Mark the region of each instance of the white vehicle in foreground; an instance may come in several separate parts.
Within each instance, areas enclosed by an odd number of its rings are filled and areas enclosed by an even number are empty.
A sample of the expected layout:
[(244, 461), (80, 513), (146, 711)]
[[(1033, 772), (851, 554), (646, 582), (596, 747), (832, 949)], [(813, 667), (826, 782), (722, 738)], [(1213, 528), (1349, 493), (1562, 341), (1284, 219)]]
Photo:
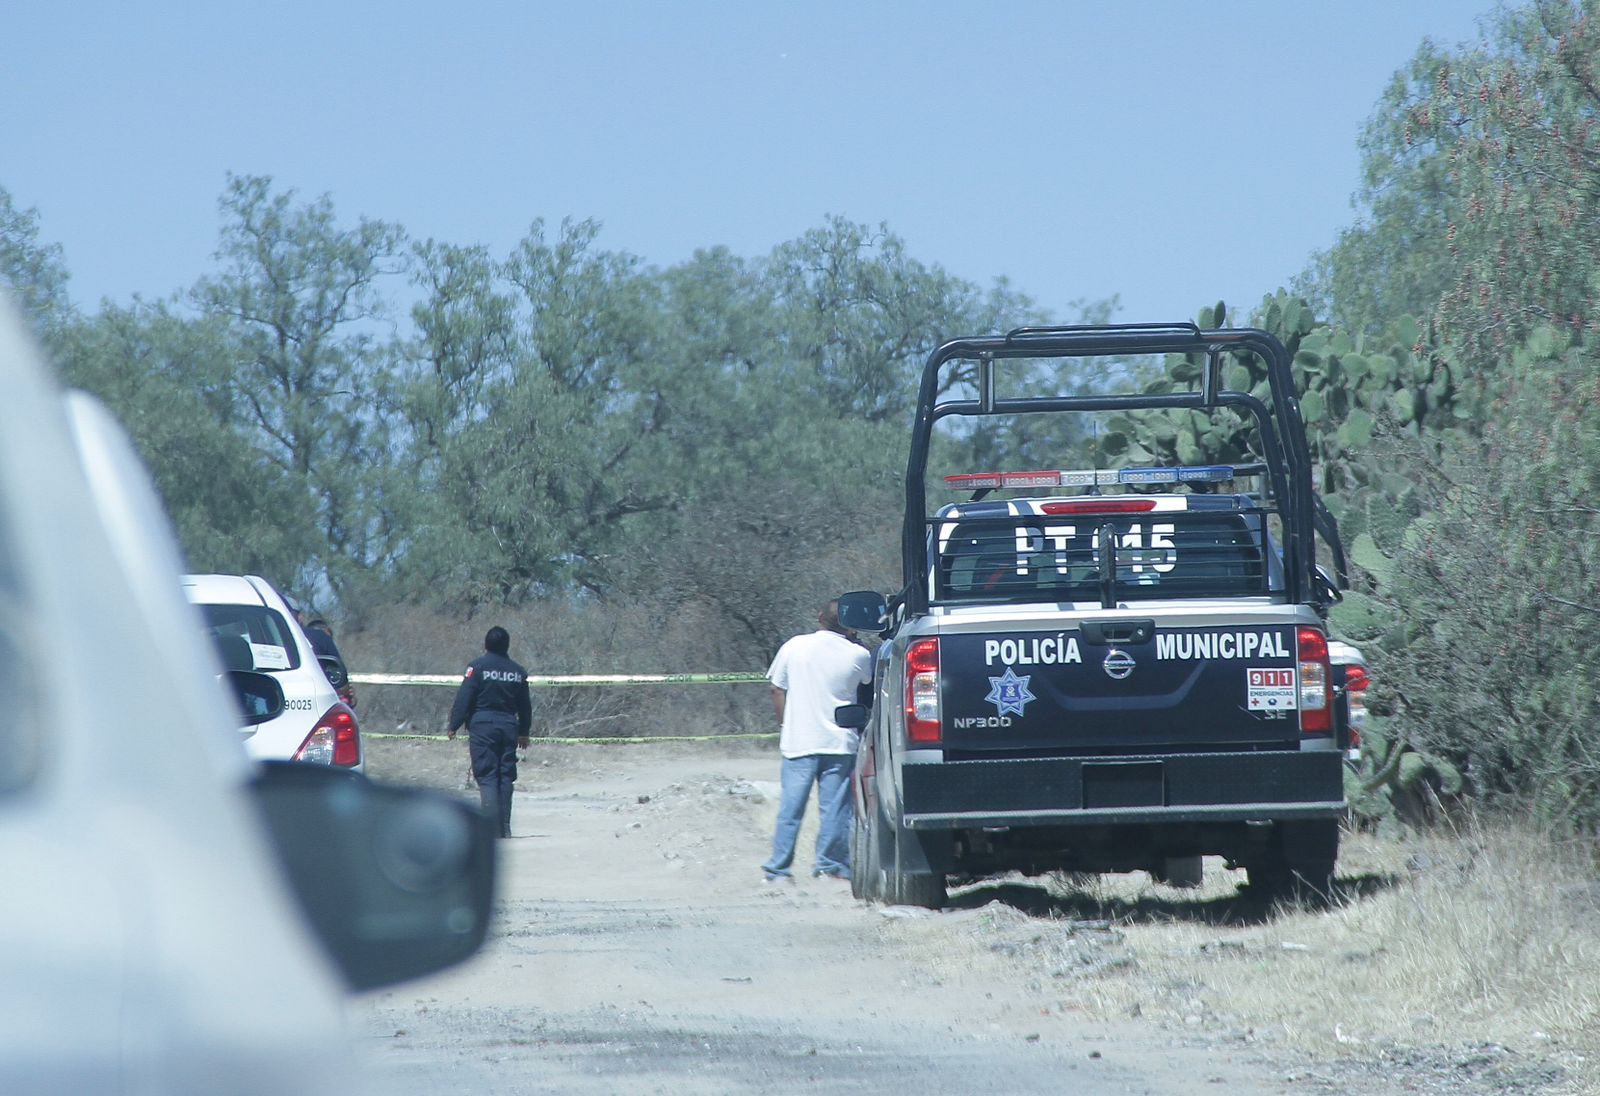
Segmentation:
[(247, 752), (254, 758), (316, 762), (364, 772), (364, 755), (355, 713), (341, 700), (329, 675), (332, 669), (323, 665), (281, 594), (268, 581), (257, 576), (189, 574), (182, 577), (183, 592), (205, 618), (205, 630), (226, 670), (263, 672), (276, 680), (284, 693), (284, 708), (275, 718), (241, 728)]
[[(388, 984), (443, 968), (470, 955), (484, 938), (492, 902), (494, 831), (475, 809), (445, 796), (383, 787), (350, 770), (321, 765), (250, 762), (238, 740), (239, 709), (218, 682), (221, 669), (178, 590), (179, 566), (171, 531), (136, 454), (111, 416), (94, 399), (57, 388), (0, 292), (0, 710), (0, 1028), (0, 1093), (10, 1096), (117, 1093), (174, 1096), (345, 1094), (361, 1090), (343, 1017), (345, 991)], [(227, 675), (242, 699), (281, 703), (269, 675)]]

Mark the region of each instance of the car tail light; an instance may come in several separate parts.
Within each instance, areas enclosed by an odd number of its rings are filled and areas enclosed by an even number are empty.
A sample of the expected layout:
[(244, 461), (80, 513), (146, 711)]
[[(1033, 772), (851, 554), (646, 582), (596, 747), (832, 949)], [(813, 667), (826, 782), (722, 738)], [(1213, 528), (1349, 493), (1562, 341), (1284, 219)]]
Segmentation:
[(1367, 709), (1364, 696), (1370, 687), (1370, 675), (1365, 667), (1352, 665), (1346, 668), (1345, 686), (1350, 734), (1350, 749), (1360, 749), (1363, 730), (1367, 723)]
[(294, 755), (294, 760), (352, 768), (361, 761), (359, 731), (354, 713), (348, 706), (341, 702), (333, 705), (318, 721)]
[(1332, 732), (1332, 716), (1329, 656), (1326, 638), (1322, 630), (1312, 627), (1300, 627), (1298, 631), (1298, 702), (1302, 734), (1324, 735)]
[(939, 649), (937, 637), (913, 641), (907, 654), (905, 697), (906, 731), (909, 742), (920, 745), (938, 745), (942, 739), (939, 694)]

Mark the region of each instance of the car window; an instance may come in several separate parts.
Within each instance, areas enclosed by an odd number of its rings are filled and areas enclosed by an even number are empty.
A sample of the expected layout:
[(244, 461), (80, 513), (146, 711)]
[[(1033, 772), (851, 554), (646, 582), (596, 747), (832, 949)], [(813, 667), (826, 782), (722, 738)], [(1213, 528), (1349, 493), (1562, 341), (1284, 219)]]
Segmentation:
[(1259, 523), (1252, 515), (1193, 513), (1106, 517), (1070, 523), (1032, 517), (1001, 517), (956, 523), (938, 558), (940, 597), (947, 600), (986, 600), (1032, 598), (1067, 601), (1092, 600), (1099, 598), (1100, 528), (1108, 524), (1115, 530), (1117, 593), (1119, 599), (1264, 595), (1269, 590), (1268, 577)]
[(283, 616), (273, 609), (263, 606), (205, 604), (199, 606), (207, 623), (207, 634), (215, 646), (225, 669), (270, 672), (296, 669), (301, 665), (298, 648), (289, 625)]

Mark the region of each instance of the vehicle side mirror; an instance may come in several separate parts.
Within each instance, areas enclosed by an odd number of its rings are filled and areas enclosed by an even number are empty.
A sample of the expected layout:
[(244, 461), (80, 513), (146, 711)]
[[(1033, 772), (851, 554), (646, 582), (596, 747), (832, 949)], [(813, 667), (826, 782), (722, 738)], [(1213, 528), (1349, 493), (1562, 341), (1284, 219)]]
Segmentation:
[(233, 670), (226, 672), (224, 676), (232, 690), (242, 714), (242, 725), (253, 726), (274, 719), (285, 710), (286, 702), (280, 683), (270, 675), (252, 671)]
[(348, 672), (342, 660), (336, 657), (328, 655), (319, 655), (318, 661), (331, 685), (337, 690), (344, 688), (348, 681)]
[(841, 624), (846, 628), (874, 633), (882, 633), (887, 623), (888, 612), (886, 600), (883, 595), (872, 591), (857, 591), (841, 595), (839, 599), (839, 615)]
[(861, 704), (849, 704), (836, 707), (834, 715), (834, 720), (840, 727), (858, 730), (865, 728), (869, 720), (870, 709), (866, 706)]
[(1332, 572), (1319, 563), (1315, 568), (1316, 582), (1319, 591), (1329, 604), (1336, 604), (1344, 600), (1340, 585)]
[(365, 990), (429, 974), (469, 958), (481, 945), (488, 929), (493, 894), (495, 825), (473, 806), (441, 793), (381, 785), (349, 770), (306, 762), (264, 762), (252, 786), (282, 865), (303, 912), (351, 989)]

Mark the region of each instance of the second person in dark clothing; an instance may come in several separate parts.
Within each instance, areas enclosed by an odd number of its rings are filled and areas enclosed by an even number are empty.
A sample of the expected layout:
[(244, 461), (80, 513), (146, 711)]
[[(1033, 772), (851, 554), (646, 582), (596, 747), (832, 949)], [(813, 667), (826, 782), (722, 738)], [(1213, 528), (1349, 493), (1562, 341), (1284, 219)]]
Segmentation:
[(484, 640), (485, 654), (468, 665), (455, 698), (447, 729), (449, 738), (454, 739), (459, 728), (466, 726), (469, 732), (469, 750), (474, 777), (477, 781), (484, 812), (498, 821), (501, 837), (511, 837), (510, 820), (513, 787), (517, 776), (517, 749), (528, 747), (531, 724), (531, 706), (526, 669), (508, 657), (509, 633), (498, 625), (489, 629)]

